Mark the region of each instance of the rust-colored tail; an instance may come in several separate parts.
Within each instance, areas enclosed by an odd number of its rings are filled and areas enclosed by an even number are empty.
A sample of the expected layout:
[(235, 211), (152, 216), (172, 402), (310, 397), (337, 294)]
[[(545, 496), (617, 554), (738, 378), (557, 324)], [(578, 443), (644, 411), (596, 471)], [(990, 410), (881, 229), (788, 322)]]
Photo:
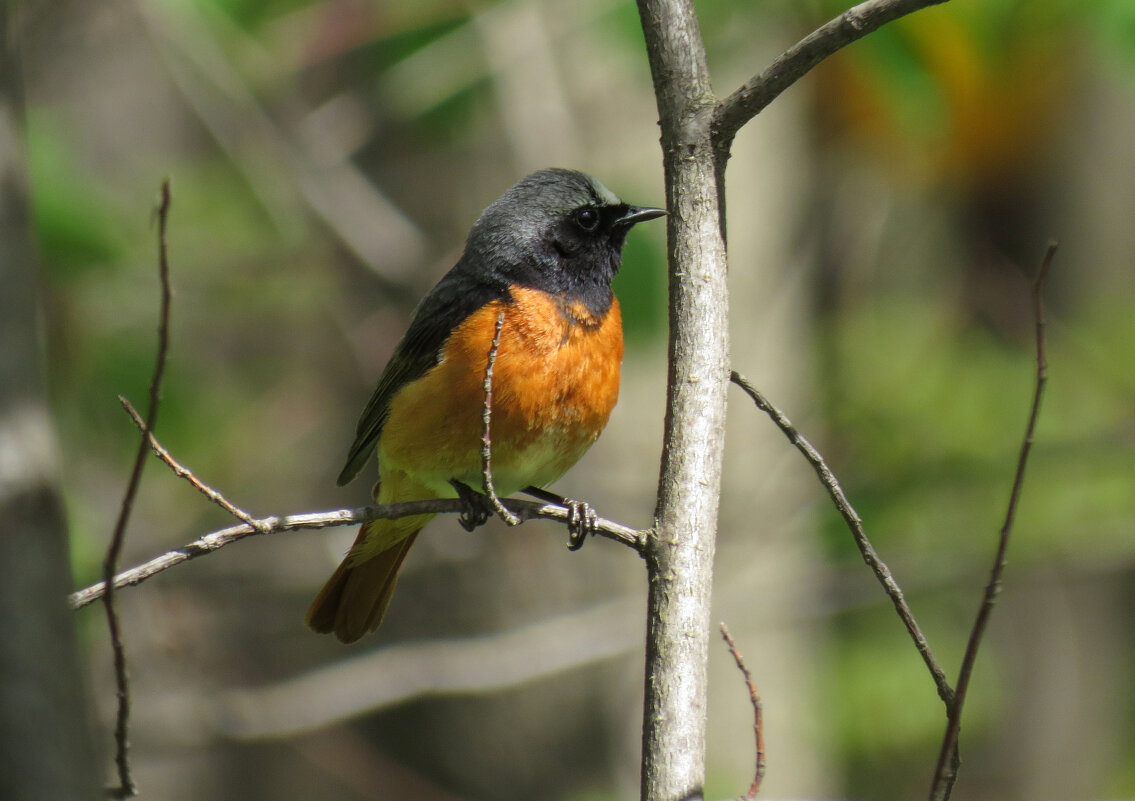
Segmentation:
[[(306, 624), (317, 633), (333, 633), (338, 640), (346, 644), (355, 642), (365, 634), (378, 628), (388, 607), (396, 584), (398, 572), (419, 531), (420, 527), (389, 548), (364, 561), (352, 565), (353, 558), (350, 553), (333, 573), (311, 605), (305, 617)], [(361, 527), (355, 546), (367, 539), (370, 523)], [(388, 521), (374, 521), (382, 525)]]

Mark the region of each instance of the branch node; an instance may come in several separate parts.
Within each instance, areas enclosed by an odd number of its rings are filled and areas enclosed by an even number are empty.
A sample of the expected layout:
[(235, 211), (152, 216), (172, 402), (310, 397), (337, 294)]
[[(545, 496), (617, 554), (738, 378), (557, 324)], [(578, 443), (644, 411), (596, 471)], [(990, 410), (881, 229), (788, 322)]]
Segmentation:
[(272, 528), (265, 520), (254, 518), (247, 512), (228, 501), (223, 494), (198, 479), (193, 472), (176, 460), (160, 443), (152, 433), (146, 429), (145, 422), (127, 398), (119, 395), (119, 400), (127, 413), (143, 434), (152, 452), (167, 465), (176, 476), (185, 480), (212, 502), (230, 514), (253, 528), (259, 533), (268, 533)]
[(865, 26), (865, 20), (859, 12), (858, 7), (855, 7), (846, 11), (843, 16), (843, 21), (855, 34), (860, 34)]

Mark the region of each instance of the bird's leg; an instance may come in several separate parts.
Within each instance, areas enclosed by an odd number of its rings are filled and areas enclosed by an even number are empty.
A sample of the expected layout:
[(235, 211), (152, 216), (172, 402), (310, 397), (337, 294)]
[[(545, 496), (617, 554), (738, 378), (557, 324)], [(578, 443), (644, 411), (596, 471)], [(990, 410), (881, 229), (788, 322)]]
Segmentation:
[(452, 478), (449, 483), (453, 486), (457, 493), (463, 508), (458, 518), (460, 525), (467, 531), (471, 532), (485, 523), (492, 514), (492, 508), (487, 497), (477, 492), (464, 483)]
[(574, 551), (579, 550), (588, 536), (596, 534), (598, 517), (594, 509), (586, 502), (569, 499), (539, 487), (529, 486), (521, 490), (526, 494), (541, 500), (562, 506), (568, 510), (569, 550)]

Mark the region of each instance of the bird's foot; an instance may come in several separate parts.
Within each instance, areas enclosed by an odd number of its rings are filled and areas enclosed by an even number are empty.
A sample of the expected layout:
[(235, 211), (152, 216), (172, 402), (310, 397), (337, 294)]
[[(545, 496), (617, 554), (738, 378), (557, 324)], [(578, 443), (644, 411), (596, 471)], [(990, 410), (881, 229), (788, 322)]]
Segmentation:
[(562, 506), (567, 509), (568, 515), (569, 550), (576, 551), (580, 549), (588, 536), (596, 533), (598, 529), (598, 516), (594, 509), (586, 502), (569, 499), (541, 488), (530, 486), (522, 490), (527, 494), (542, 500)]
[(459, 524), (467, 531), (471, 532), (486, 522), (493, 512), (488, 498), (462, 482), (452, 478), (449, 483), (453, 486), (462, 505), (462, 510), (458, 517)]
[(596, 533), (598, 529), (598, 516), (594, 509), (587, 502), (566, 499), (565, 505), (568, 510), (569, 551), (577, 551), (582, 547), (587, 537)]

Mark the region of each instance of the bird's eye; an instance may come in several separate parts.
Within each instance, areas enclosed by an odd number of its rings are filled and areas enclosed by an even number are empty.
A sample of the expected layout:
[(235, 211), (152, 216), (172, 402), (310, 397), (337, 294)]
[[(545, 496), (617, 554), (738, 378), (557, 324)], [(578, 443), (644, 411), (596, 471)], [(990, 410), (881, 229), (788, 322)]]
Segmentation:
[(594, 231), (598, 226), (600, 219), (600, 214), (596, 208), (588, 206), (577, 210), (574, 215), (574, 219), (577, 225), (585, 231), (590, 232)]

